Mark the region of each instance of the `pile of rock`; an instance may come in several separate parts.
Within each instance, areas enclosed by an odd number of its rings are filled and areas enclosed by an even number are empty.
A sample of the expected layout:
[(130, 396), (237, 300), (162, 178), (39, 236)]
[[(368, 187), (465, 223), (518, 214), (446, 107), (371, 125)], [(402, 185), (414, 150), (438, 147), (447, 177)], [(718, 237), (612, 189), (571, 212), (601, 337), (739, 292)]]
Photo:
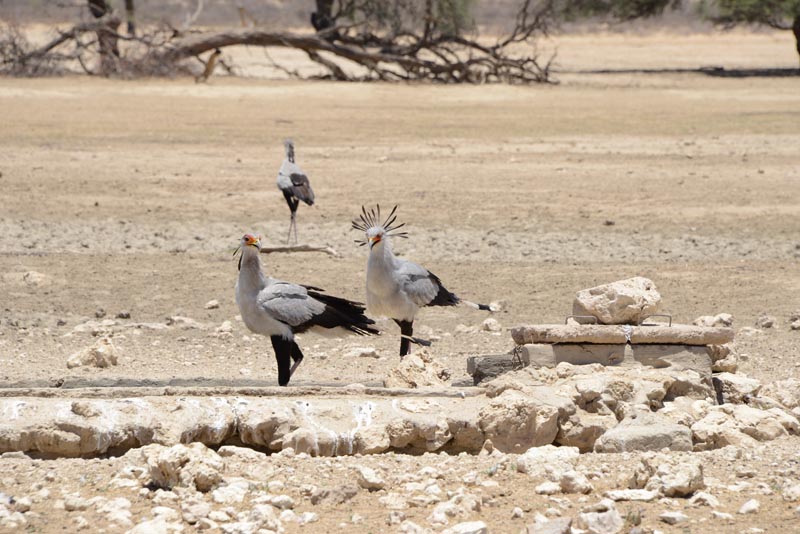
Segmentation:
[[(541, 325), (523, 326), (512, 330), (512, 336), (516, 344), (521, 346), (521, 356), (524, 362), (530, 365), (553, 367), (562, 361), (574, 364), (600, 363), (604, 365), (631, 365), (636, 363), (657, 368), (672, 367), (678, 369), (692, 369), (709, 379), (714, 359), (723, 359), (730, 352), (718, 347), (733, 341), (734, 331), (727, 326), (681, 325), (645, 323), (647, 319), (658, 314), (661, 302), (661, 297), (652, 281), (641, 277), (633, 278), (579, 291), (573, 304), (574, 323), (563, 325)], [(590, 316), (596, 324), (583, 324)]]
[[(624, 280), (579, 291), (573, 305), (573, 315), (565, 325), (527, 325), (512, 329), (512, 336), (516, 344), (517, 364), (522, 366), (553, 367), (562, 362), (578, 365), (596, 363), (605, 366), (645, 366), (657, 368), (690, 369), (697, 372), (710, 383), (712, 371), (735, 371), (736, 363), (726, 343), (733, 341), (734, 333), (732, 329), (715, 321), (714, 326), (657, 324), (647, 318), (657, 315), (661, 304), (661, 297), (652, 281), (641, 277)], [(511, 366), (507, 358), (498, 366), (496, 361), (475, 358), (471, 361), (468, 369), (477, 383), (487, 377), (496, 376)]]

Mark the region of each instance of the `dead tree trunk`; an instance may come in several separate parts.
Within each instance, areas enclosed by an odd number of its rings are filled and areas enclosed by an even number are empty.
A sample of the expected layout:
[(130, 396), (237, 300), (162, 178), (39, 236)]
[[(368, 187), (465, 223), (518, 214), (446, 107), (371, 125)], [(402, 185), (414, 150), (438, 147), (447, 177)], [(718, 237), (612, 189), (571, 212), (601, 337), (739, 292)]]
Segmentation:
[(800, 13), (794, 19), (792, 29), (794, 36), (796, 40), (796, 48), (798, 55), (798, 59), (800, 59)]
[(118, 37), (117, 30), (120, 24), (120, 20), (113, 16), (112, 10), (105, 0), (88, 0), (88, 6), (91, 14), (98, 19), (104, 19), (105, 23), (100, 27), (96, 31), (99, 53), (99, 69), (101, 74), (106, 76), (118, 72), (120, 53), (118, 46)]
[(129, 36), (134, 36), (136, 32), (135, 11), (135, 7), (134, 0), (125, 0), (126, 15), (127, 25), (127, 32)]

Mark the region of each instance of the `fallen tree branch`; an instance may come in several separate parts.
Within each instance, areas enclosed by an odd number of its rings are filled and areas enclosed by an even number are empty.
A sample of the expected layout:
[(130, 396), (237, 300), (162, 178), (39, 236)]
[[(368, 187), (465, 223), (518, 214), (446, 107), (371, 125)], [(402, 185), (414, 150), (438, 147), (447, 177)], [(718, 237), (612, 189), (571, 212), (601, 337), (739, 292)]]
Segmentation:
[(334, 257), (340, 257), (340, 254), (332, 248), (328, 246), (317, 246), (305, 244), (301, 244), (297, 245), (282, 246), (268, 247), (262, 247), (260, 252), (265, 254), (274, 253), (312, 252), (321, 252)]

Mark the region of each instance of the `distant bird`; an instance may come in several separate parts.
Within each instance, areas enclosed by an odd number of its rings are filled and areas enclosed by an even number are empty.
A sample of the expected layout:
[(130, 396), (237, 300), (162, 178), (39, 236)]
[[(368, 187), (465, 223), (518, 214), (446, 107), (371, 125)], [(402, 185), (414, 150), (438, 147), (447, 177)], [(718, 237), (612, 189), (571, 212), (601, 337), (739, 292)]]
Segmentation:
[(445, 288), (437, 276), (416, 263), (396, 257), (393, 252), (390, 237), (407, 238), (407, 232), (397, 232), (405, 223), (395, 225), (397, 205), (391, 212), (384, 222), (380, 223), (380, 207), (368, 211), (363, 207), (359, 219), (352, 222), (352, 227), (366, 233), (366, 239), (356, 241), (360, 246), (369, 245), (370, 251), (367, 267), (366, 288), (367, 311), (371, 314), (389, 317), (397, 323), (401, 331), (400, 357), (409, 354), (411, 343), (427, 346), (431, 342), (413, 337), (413, 321), (419, 309), (425, 306), (455, 306), (462, 303), (478, 309), (491, 311), (489, 306), (463, 300)]
[(295, 162), (294, 145), (292, 139), (286, 139), (284, 143), (286, 155), (278, 174), (277, 183), (278, 187), (283, 193), (291, 212), (291, 216), (287, 244), (289, 244), (291, 238), (292, 228), (294, 228), (295, 242), (297, 244), (296, 212), (300, 201), (304, 202), (311, 207), (314, 203), (314, 194), (307, 176)]
[(315, 328), (331, 329), (338, 328), (360, 335), (379, 334), (378, 330), (373, 327), (374, 321), (365, 316), (363, 304), (324, 294), (320, 288), (289, 283), (265, 276), (262, 271), (260, 257), (261, 239), (245, 233), (240, 242), (239, 273), (235, 291), (237, 304), (243, 321), (251, 332), (270, 337), (278, 364), (278, 382), (280, 386), (286, 386), (294, 372), (303, 359), (303, 355), (293, 335)]

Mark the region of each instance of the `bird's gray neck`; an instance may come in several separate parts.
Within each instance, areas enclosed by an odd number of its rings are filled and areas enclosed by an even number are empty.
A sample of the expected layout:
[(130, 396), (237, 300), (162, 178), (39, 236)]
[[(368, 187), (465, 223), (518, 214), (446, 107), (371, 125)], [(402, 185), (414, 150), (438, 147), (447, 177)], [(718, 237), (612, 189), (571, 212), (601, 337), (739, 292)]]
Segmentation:
[(286, 157), (290, 163), (295, 163), (295, 158), (294, 147), (292, 143), (291, 142), (287, 142), (285, 146), (286, 153)]
[(261, 263), (258, 250), (249, 246), (243, 249), (242, 254), (239, 273), (239, 287), (249, 293), (254, 292), (256, 293), (266, 286), (267, 280), (261, 269)]
[(394, 254), (390, 240), (386, 237), (384, 237), (380, 244), (370, 249), (369, 264), (377, 268), (383, 268), (390, 269), (394, 267), (397, 260)]

